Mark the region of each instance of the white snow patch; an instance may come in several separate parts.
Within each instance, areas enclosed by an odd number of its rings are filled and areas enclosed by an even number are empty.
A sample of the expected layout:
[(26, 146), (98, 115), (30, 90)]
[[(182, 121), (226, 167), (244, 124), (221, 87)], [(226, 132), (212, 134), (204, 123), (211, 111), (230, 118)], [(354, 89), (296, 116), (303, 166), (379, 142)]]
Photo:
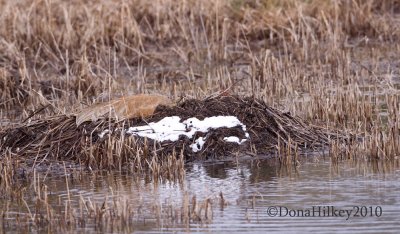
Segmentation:
[(176, 116), (167, 117), (157, 122), (152, 122), (145, 126), (131, 127), (128, 129), (126, 133), (143, 137), (146, 137), (161, 142), (169, 140), (170, 141), (177, 141), (180, 135), (187, 135), (190, 139), (194, 133), (189, 136), (186, 128), (185, 124), (180, 122), (180, 117)]
[(203, 146), (205, 142), (205, 138), (201, 137), (199, 137), (194, 143), (189, 146), (191, 147), (193, 152), (197, 152), (201, 150), (202, 150)]
[(247, 141), (247, 139), (242, 139), (241, 141), (238, 137), (234, 136), (230, 136), (228, 137), (224, 137), (224, 141), (229, 142), (240, 144), (241, 144)]
[[(130, 127), (125, 133), (142, 137), (146, 137), (160, 142), (167, 141), (177, 141), (181, 135), (187, 136), (191, 140), (196, 132), (201, 132), (206, 133), (210, 130), (224, 127), (229, 128), (240, 126), (245, 133), (246, 139), (239, 140), (239, 137), (225, 137), (224, 140), (230, 142), (235, 142), (240, 144), (246, 141), (249, 136), (246, 130), (246, 126), (242, 123), (234, 116), (218, 116), (208, 117), (203, 120), (200, 120), (196, 118), (190, 118), (181, 122), (181, 118), (177, 116), (173, 116), (169, 117), (166, 117), (157, 122), (152, 122), (147, 125), (142, 126)], [(201, 150), (207, 138), (199, 137), (191, 146), (193, 152), (197, 152)]]
[(244, 131), (246, 131), (246, 127), (234, 116), (215, 116), (211, 117), (208, 117), (203, 120), (200, 120), (196, 118), (190, 118), (184, 121), (183, 123), (187, 124), (187, 126), (196, 129), (196, 131), (204, 132), (208, 132), (209, 129), (215, 129), (223, 127), (232, 128), (232, 127), (241, 126)]

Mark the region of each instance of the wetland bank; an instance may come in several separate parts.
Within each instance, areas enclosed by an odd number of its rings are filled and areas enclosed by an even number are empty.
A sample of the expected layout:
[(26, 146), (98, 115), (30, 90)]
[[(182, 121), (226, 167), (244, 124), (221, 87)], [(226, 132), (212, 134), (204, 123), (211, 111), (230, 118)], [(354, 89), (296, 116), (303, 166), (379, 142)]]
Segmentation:
[[(228, 230), (255, 231), (282, 230), (291, 231), (320, 230), (394, 232), (399, 203), (400, 109), (399, 2), (394, 0), (380, 1), (239, 1), (120, 1), (104, 0), (93, 3), (79, 0), (71, 2), (57, 1), (22, 0), (0, 2), (0, 160), (0, 199), (2, 231), (94, 232), (171, 231), (224, 231)], [(194, 134), (192, 139), (181, 139), (173, 144), (160, 144), (144, 138), (133, 138), (120, 134), (104, 134), (103, 140), (98, 141), (102, 132), (120, 127), (138, 127), (173, 116), (186, 120), (195, 117), (201, 121), (216, 115), (232, 116), (247, 126), (215, 132), (209, 135)], [(173, 107), (159, 107), (151, 117), (137, 118), (116, 122), (106, 118), (77, 124), (74, 115), (94, 104), (142, 93), (163, 95), (178, 103)], [(315, 205), (382, 207), (384, 216), (349, 219), (342, 230), (343, 220), (331, 217), (317, 219), (296, 219), (285, 217), (266, 217), (270, 206), (285, 206), (296, 210)], [(190, 147), (194, 140), (208, 139), (197, 153)], [(225, 137), (245, 140), (243, 145), (224, 141)], [(93, 132), (96, 139), (86, 137), (86, 132)]]

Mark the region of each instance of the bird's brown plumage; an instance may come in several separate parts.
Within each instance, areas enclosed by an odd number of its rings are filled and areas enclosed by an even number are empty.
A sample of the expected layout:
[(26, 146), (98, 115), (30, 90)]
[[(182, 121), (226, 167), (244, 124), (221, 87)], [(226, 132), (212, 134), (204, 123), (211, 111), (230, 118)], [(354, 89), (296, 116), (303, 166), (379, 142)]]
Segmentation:
[(126, 96), (107, 102), (94, 105), (84, 109), (77, 114), (76, 115), (76, 123), (78, 127), (82, 122), (90, 121), (94, 121), (98, 119), (103, 116), (107, 116), (118, 121), (131, 118), (138, 117), (144, 117), (152, 115), (158, 105), (165, 105), (172, 106), (173, 103), (168, 97), (160, 95), (141, 94), (137, 95)]

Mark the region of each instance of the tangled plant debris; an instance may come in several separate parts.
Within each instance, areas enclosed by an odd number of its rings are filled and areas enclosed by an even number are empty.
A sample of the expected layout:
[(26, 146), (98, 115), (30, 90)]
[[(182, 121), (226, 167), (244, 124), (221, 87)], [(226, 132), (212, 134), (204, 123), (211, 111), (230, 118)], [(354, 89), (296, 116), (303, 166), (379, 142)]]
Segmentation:
[[(137, 136), (146, 137), (159, 142), (169, 141), (173, 142), (178, 140), (181, 135), (187, 136), (191, 140), (195, 134), (199, 132), (204, 133), (215, 130), (219, 128), (232, 128), (240, 126), (245, 134), (246, 138), (241, 140), (237, 137), (233, 136), (225, 137), (224, 140), (228, 142), (235, 142), (239, 144), (245, 142), (249, 135), (246, 131), (246, 126), (239, 121), (235, 116), (220, 116), (206, 117), (203, 121), (196, 118), (190, 118), (181, 122), (181, 118), (177, 116), (173, 116), (171, 117), (166, 117), (156, 123), (152, 122), (145, 126), (133, 127), (129, 128), (126, 133)], [(206, 137), (200, 137), (190, 146), (195, 153), (202, 149), (206, 139)]]
[(203, 100), (191, 99), (179, 103), (175, 106), (158, 106), (153, 115), (146, 118), (133, 118), (118, 122), (114, 120), (105, 118), (94, 121), (86, 121), (77, 127), (75, 117), (69, 117), (64, 115), (36, 121), (26, 125), (8, 129), (0, 133), (2, 155), (9, 153), (14, 154), (32, 163), (36, 162), (50, 162), (55, 159), (79, 161), (96, 168), (111, 168), (115, 165), (131, 165), (133, 161), (147, 160), (152, 157), (162, 160), (179, 151), (186, 161), (212, 159), (228, 157), (236, 153), (258, 155), (276, 155), (280, 147), (309, 150), (320, 149), (329, 145), (329, 141), (338, 138), (337, 134), (309, 124), (298, 118), (270, 107), (263, 102), (253, 98), (242, 98), (235, 96), (222, 96)]

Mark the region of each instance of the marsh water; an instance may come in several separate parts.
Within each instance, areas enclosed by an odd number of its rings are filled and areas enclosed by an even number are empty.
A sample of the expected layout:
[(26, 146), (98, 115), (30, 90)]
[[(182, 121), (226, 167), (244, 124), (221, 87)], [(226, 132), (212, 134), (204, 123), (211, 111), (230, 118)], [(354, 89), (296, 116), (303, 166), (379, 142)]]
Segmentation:
[[(88, 223), (74, 230), (80, 232), (173, 232), (254, 232), (268, 231), (301, 232), (310, 231), (331, 233), (336, 232), (347, 233), (351, 231), (363, 233), (393, 233), (398, 231), (400, 220), (400, 169), (393, 163), (353, 162), (332, 163), (329, 158), (317, 157), (306, 157), (297, 168), (280, 167), (275, 160), (257, 160), (242, 162), (225, 162), (210, 164), (193, 164), (188, 166), (185, 177), (180, 181), (154, 181), (145, 176), (117, 173), (79, 173), (75, 175), (62, 176), (37, 178), (46, 184), (49, 202), (53, 210), (66, 211), (66, 201), (70, 201), (72, 212), (76, 217), (89, 206), (105, 207), (106, 213), (130, 213), (129, 217), (117, 225), (110, 222), (101, 225)], [(34, 198), (26, 201), (26, 205), (12, 201), (1, 204), (2, 210), (7, 212), (3, 217), (3, 231), (18, 231), (17, 227), (9, 226), (4, 223), (20, 218), (25, 214), (31, 217), (36, 205)], [(193, 206), (197, 207), (197, 217), (193, 216), (185, 221), (185, 205), (191, 207), (189, 212), (193, 213)], [(27, 231), (48, 231), (46, 227), (38, 228), (32, 225)]]

